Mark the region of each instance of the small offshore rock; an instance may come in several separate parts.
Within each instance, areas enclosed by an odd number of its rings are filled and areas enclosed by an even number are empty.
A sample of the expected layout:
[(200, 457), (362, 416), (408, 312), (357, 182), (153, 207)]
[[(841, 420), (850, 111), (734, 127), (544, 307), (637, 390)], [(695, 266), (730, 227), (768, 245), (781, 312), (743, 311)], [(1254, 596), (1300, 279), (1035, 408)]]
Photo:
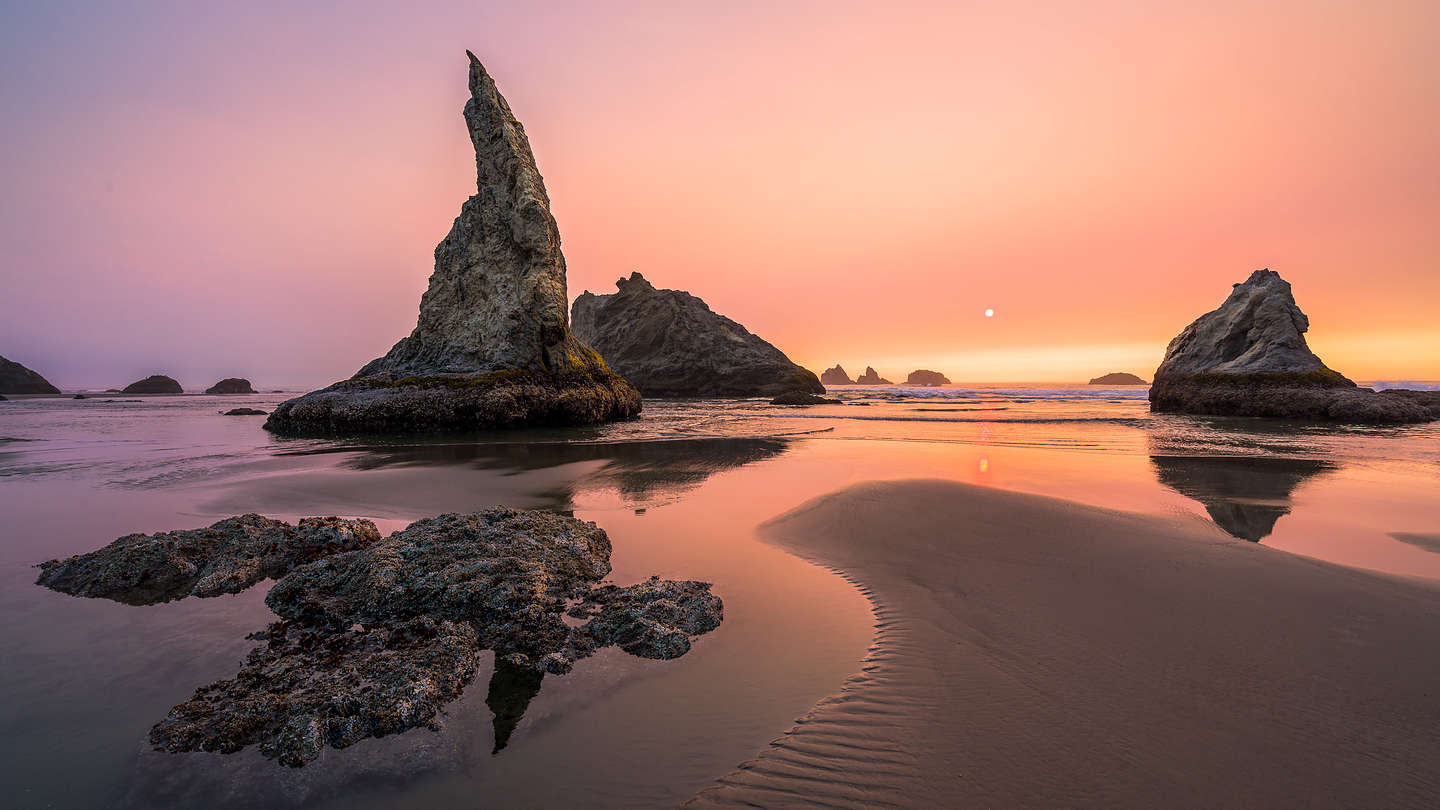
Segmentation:
[(256, 393), (253, 389), (249, 380), (242, 378), (227, 378), (219, 381), (203, 392), (207, 394), (252, 394)]
[(163, 375), (153, 375), (144, 379), (134, 382), (122, 389), (121, 393), (132, 394), (178, 394), (183, 393), (183, 389), (177, 381), (170, 377)]
[(915, 386), (936, 387), (950, 384), (951, 382), (946, 376), (939, 372), (931, 370), (922, 369), (910, 372), (907, 378), (906, 384)]
[(841, 365), (838, 364), (834, 367), (823, 371), (820, 377), (821, 383), (826, 386), (847, 385), (853, 385), (854, 381), (850, 378)]
[(1145, 385), (1148, 383), (1144, 379), (1136, 375), (1122, 372), (1113, 372), (1092, 379), (1087, 383), (1090, 385)]
[(891, 381), (882, 377), (871, 367), (867, 367), (864, 373), (855, 380), (855, 383), (861, 385), (894, 385)]
[(266, 415), (266, 411), (259, 409), (244, 407), (239, 407), (222, 412), (222, 415), (238, 416), (255, 415)]

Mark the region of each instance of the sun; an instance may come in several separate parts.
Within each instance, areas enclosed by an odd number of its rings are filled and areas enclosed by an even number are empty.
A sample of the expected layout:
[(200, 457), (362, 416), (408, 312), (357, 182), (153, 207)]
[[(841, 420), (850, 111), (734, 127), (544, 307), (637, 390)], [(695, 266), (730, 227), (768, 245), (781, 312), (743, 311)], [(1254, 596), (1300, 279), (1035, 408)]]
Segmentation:
[(984, 312), (985, 317), (990, 318), (994, 316), (995, 312), (993, 309), (987, 308)]

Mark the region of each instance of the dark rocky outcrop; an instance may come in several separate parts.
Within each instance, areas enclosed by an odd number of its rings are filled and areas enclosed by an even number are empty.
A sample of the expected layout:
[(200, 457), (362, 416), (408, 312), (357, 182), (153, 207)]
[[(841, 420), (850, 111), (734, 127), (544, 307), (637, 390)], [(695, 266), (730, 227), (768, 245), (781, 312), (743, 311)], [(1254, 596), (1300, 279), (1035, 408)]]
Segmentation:
[(1110, 386), (1121, 385), (1143, 385), (1147, 384), (1145, 380), (1133, 374), (1121, 372), (1113, 372), (1091, 379), (1088, 384), (1091, 385), (1106, 385)]
[(908, 375), (906, 385), (933, 387), (947, 385), (951, 382), (946, 376), (937, 371), (920, 369), (912, 372)]
[(266, 411), (260, 409), (245, 407), (231, 409), (223, 412), (222, 415), (237, 416), (262, 415), (266, 415)]
[(841, 400), (822, 397), (801, 391), (792, 391), (779, 395), (771, 400), (771, 404), (780, 405), (802, 406), (828, 404), (843, 404)]
[(610, 645), (645, 658), (671, 659), (688, 653), (693, 638), (720, 626), (724, 605), (705, 582), (652, 579), (632, 586), (598, 585), (610, 571), (610, 541), (596, 525), (552, 513), (499, 508), (468, 515), (449, 514), (419, 521), (381, 540), (369, 522), (307, 517), (295, 528), (254, 514), (228, 519), (204, 530), (128, 536), (92, 554), (43, 564), (40, 584), (73, 594), (142, 602), (233, 591), (288, 568), (266, 597), (266, 604), (283, 619), (250, 637), (260, 640), (235, 677), (202, 687), (152, 729), (150, 740), (158, 750), (234, 752), (256, 743), (262, 755), (295, 768), (315, 760), (326, 750), (439, 722), (439, 711), (474, 679), (481, 649), (495, 650), (496, 666), (488, 701), (496, 710), (496, 749), (501, 748), (545, 675), (568, 673), (576, 661)]
[(573, 304), (572, 324), (577, 334), (603, 354), (612, 367), (648, 396), (772, 396), (790, 391), (825, 393), (816, 375), (789, 360), (780, 350), (732, 320), (712, 311), (700, 298), (683, 291), (656, 288), (637, 272), (617, 281), (617, 292), (606, 296), (583, 292)]
[(344, 520), (335, 517), (302, 519), (297, 527), (253, 513), (221, 520), (206, 528), (124, 536), (97, 551), (40, 564), (41, 573), (36, 584), (70, 595), (103, 598), (134, 605), (163, 603), (190, 596), (209, 597), (242, 591), (263, 579), (281, 576), (297, 566), (336, 552), (358, 549), (381, 539), (375, 525), (367, 520)]
[(416, 328), (385, 355), (365, 365), (354, 378), (280, 404), (264, 425), (282, 435), (316, 435), (458, 431), (532, 425), (590, 424), (633, 416), (641, 407), (639, 393), (607, 365), (600, 355), (573, 335), (567, 323), (566, 271), (558, 227), (524, 130), (478, 59), (468, 52), (470, 97), (463, 112), (476, 154), (477, 193), (465, 202), (449, 233), (435, 249), (435, 268), (422, 300)]
[(880, 376), (873, 368), (868, 366), (863, 374), (856, 378), (855, 383), (861, 385), (894, 385), (891, 381)]
[(257, 393), (253, 389), (249, 380), (242, 378), (227, 378), (221, 380), (203, 392), (207, 394), (252, 394)]
[(153, 375), (144, 379), (134, 382), (122, 389), (120, 393), (131, 394), (178, 394), (183, 393), (183, 389), (177, 381), (170, 377), (163, 375)]
[(1303, 336), (1310, 323), (1295, 301), (1289, 284), (1271, 269), (1257, 270), (1243, 283), (1237, 285), (1219, 308), (1202, 316), (1171, 341), (1148, 394), (1153, 411), (1211, 415), (1276, 417), (1360, 423), (1403, 423), (1440, 419), (1440, 392), (1388, 390), (1380, 393), (1359, 386), (1327, 366), (1310, 350)]
[(850, 378), (841, 365), (838, 364), (834, 367), (823, 371), (820, 377), (821, 383), (826, 386), (849, 385), (853, 385), (855, 381)]
[(9, 394), (60, 394), (60, 390), (47, 381), (43, 376), (19, 363), (0, 357), (0, 393)]

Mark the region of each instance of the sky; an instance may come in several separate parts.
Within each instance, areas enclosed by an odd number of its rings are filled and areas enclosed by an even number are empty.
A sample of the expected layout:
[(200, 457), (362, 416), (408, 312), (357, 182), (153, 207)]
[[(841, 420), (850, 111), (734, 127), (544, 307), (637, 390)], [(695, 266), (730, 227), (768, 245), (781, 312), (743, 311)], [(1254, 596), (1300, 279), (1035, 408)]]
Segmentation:
[(1259, 266), (1280, 271), (1311, 320), (1310, 345), (1329, 365), (1358, 380), (1440, 378), (1440, 4), (1430, 0), (1208, 2), (749, 2), (71, 3), (0, 4), (0, 351), (63, 386), (108, 387), (166, 372), (193, 389), (235, 375), (265, 387), (316, 387), (348, 376), (412, 329), (438, 243), (474, 186), (473, 156), (463, 123), (468, 47), (482, 59), (529, 134), (562, 234), (571, 294), (614, 291), (614, 280), (637, 270), (658, 286), (691, 291), (817, 372), (839, 362), (854, 375), (869, 364), (893, 379), (923, 366), (963, 381), (1081, 381), (1108, 371), (1153, 372), (1169, 340)]

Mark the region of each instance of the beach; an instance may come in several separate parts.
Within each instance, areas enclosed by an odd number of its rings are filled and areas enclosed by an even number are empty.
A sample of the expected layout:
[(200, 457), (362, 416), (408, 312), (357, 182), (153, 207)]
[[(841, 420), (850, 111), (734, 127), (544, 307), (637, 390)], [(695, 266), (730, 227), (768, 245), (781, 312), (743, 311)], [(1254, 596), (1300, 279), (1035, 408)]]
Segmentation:
[(1259, 807), (1428, 807), (1440, 790), (1440, 649), (1440, 588), (1432, 581), (1366, 572), (1219, 537), (1198, 519), (1155, 517), (939, 480), (864, 482), (816, 499), (762, 526), (762, 536), (791, 552), (842, 572), (871, 598), (877, 617), (877, 640), (861, 672), (759, 756), (692, 801), (689, 806)]

